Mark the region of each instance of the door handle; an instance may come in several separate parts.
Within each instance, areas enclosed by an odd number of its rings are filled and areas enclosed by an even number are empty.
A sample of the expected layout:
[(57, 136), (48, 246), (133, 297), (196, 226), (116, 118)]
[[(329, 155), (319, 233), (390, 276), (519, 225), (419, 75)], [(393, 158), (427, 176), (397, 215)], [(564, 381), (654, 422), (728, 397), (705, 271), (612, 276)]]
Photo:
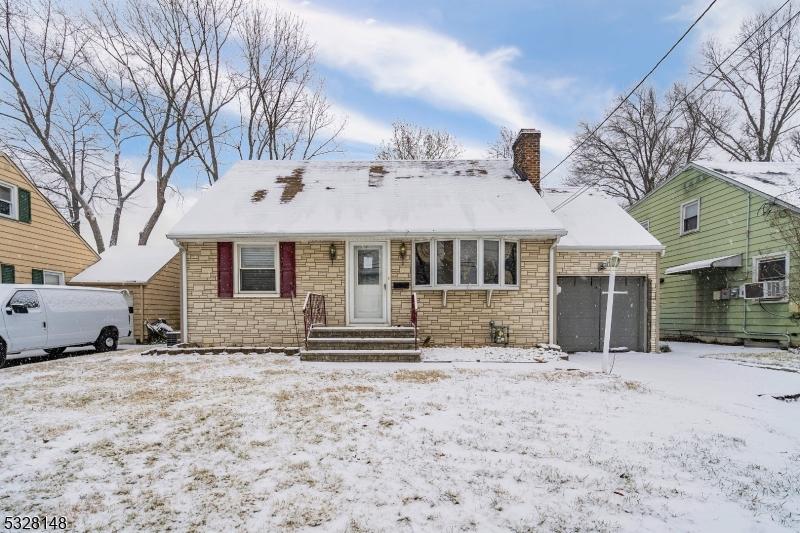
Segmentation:
[(47, 329), (46, 328), (47, 326), (46, 327), (46, 322), (42, 322), (42, 324), (43, 328)]

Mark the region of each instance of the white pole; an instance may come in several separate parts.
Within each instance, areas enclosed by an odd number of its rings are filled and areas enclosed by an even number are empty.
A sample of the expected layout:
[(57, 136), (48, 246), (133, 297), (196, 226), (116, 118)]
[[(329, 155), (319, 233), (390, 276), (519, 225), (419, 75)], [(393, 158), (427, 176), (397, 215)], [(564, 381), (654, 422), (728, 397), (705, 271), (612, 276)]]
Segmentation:
[(602, 373), (609, 373), (610, 369), (610, 358), (609, 354), (612, 318), (615, 287), (616, 267), (612, 266), (610, 269), (608, 288), (605, 325), (602, 364)]

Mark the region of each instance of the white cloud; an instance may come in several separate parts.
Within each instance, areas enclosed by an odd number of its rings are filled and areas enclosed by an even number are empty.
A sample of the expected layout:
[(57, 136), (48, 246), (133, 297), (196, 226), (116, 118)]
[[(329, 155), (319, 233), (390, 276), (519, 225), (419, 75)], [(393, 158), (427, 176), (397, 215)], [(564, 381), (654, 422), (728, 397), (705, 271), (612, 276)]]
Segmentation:
[(505, 125), (513, 128), (536, 127), (543, 131), (543, 148), (561, 152), (569, 148), (569, 134), (538, 117), (534, 111), (526, 107), (516, 92), (526, 80), (511, 64), (520, 53), (515, 47), (502, 47), (483, 54), (469, 48), (452, 37), (421, 28), (350, 17), (303, 3), (286, 2), (284, 6), (302, 16), (311, 37), (318, 45), (318, 59), (324, 64), (367, 82), (377, 92), (420, 99), (441, 108), (473, 113), (498, 126)]
[[(747, 18), (761, 11), (767, 10), (771, 13), (779, 4), (774, 0), (719, 0), (708, 12), (698, 26), (693, 32), (697, 41), (703, 42), (709, 39), (714, 39), (724, 44), (738, 43), (739, 29), (742, 22)], [(687, 21), (694, 21), (708, 6), (709, 0), (688, 0), (682, 4), (670, 18)]]

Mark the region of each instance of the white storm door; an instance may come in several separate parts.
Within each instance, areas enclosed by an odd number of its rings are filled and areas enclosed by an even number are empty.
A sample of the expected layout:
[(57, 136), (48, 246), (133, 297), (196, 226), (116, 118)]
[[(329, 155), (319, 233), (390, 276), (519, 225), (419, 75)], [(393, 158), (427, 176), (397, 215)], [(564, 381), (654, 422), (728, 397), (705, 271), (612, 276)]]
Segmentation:
[(352, 301), (353, 307), (352, 318), (353, 322), (372, 323), (386, 323), (386, 307), (385, 303), (386, 287), (386, 276), (384, 263), (386, 248), (384, 244), (352, 245), (352, 258), (353, 262), (352, 275)]

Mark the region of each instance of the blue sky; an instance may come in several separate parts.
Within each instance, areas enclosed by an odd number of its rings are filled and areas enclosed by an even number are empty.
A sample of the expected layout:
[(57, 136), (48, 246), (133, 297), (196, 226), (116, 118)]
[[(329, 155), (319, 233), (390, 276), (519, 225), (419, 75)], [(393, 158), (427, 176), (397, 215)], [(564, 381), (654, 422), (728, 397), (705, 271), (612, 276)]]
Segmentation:
[[(482, 157), (501, 126), (539, 128), (542, 132), (542, 171), (546, 171), (570, 150), (570, 137), (580, 120), (594, 121), (602, 117), (616, 96), (628, 90), (680, 36), (711, 0), (563, 0), (439, 1), (407, 0), (402, 2), (383, 0), (277, 0), (277, 6), (301, 16), (311, 39), (317, 43), (317, 72), (326, 79), (327, 93), (339, 115), (349, 119), (341, 140), (343, 152), (329, 157), (352, 159), (371, 159), (380, 141), (388, 136), (391, 122), (400, 119), (450, 131), (464, 144), (466, 157)], [(651, 83), (663, 90), (676, 80), (688, 80), (691, 64), (697, 59), (702, 41), (709, 38), (732, 43), (743, 18), (763, 9), (775, 9), (779, 0), (719, 0), (703, 21), (653, 76)], [(181, 171), (174, 181), (185, 199), (171, 200), (156, 233), (168, 229), (195, 200), (206, 180), (189, 166)], [(129, 213), (124, 232), (134, 238), (150, 202), (147, 186), (139, 196), (142, 213)], [(557, 186), (568, 169), (566, 165), (546, 183)], [(274, 0), (246, 0), (275, 8)]]

